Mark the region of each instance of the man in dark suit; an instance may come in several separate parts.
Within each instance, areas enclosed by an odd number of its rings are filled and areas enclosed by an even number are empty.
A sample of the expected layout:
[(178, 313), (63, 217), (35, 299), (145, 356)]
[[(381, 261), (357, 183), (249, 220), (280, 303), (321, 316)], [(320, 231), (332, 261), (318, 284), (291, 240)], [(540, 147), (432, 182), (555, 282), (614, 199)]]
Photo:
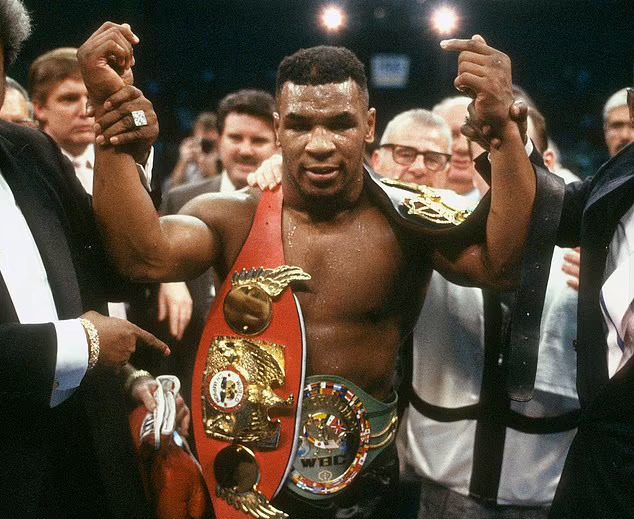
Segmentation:
[[(162, 208), (162, 214), (176, 214), (188, 202), (198, 195), (215, 192), (227, 193), (246, 187), (246, 175), (256, 170), (264, 160), (270, 157), (276, 150), (273, 127), (274, 99), (269, 93), (259, 90), (241, 90), (228, 95), (220, 101), (217, 113), (219, 136), (218, 152), (224, 168), (221, 175), (174, 188), (165, 197)], [(179, 376), (183, 385), (183, 394), (187, 396), (190, 392), (189, 385), (197, 348), (215, 293), (213, 269), (209, 268), (200, 276), (188, 282), (162, 283), (159, 291), (158, 312), (159, 320), (168, 319), (170, 334), (180, 342), (174, 349), (174, 355), (169, 359), (170, 371)]]
[[(125, 285), (112, 271), (99, 242), (88, 195), (83, 191), (70, 165), (53, 141), (42, 133), (3, 121), (0, 125), (0, 289), (0, 411), (3, 427), (0, 455), (0, 516), (25, 518), (148, 517), (143, 491), (136, 469), (120, 383), (116, 374), (126, 363), (139, 342), (167, 352), (167, 346), (129, 322), (100, 315), (106, 301)], [(30, 21), (23, 4), (16, 0), (0, 1), (0, 105), (4, 96), (5, 66), (13, 62), (30, 31)], [(151, 124), (142, 134), (146, 137), (156, 132), (150, 106), (147, 117)], [(147, 110), (147, 101), (139, 99), (140, 106)]]
[[(577, 388), (581, 409), (578, 430), (570, 448), (549, 516), (555, 519), (600, 519), (634, 517), (634, 396), (634, 213), (634, 143), (629, 143), (613, 156), (593, 177), (566, 185), (556, 243), (562, 247), (580, 247), (579, 292), (577, 319), (577, 338), (573, 345), (577, 353)], [(496, 144), (485, 122), (470, 118), (462, 130), (485, 147)], [(634, 92), (628, 88), (629, 123), (634, 126)]]
[[(551, 516), (555, 518), (618, 518), (634, 516), (634, 488), (631, 481), (634, 471), (634, 362), (632, 355), (634, 346), (634, 143), (630, 143), (607, 162), (593, 178), (567, 186), (559, 235), (559, 245), (581, 246), (578, 322), (578, 334), (576, 344), (578, 372), (577, 384), (582, 410), (582, 419), (569, 453), (552, 509)], [(628, 97), (630, 123), (634, 125), (634, 96), (630, 90)]]

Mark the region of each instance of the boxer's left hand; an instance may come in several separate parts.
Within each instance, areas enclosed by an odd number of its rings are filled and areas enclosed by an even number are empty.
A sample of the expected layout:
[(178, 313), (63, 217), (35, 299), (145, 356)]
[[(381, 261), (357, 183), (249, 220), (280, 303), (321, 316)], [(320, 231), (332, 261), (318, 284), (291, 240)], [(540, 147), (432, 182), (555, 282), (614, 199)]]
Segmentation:
[[(459, 52), (458, 63), (458, 74), (454, 82), (456, 88), (474, 98), (470, 111), (470, 121), (468, 126), (479, 129), (481, 135), (490, 146), (497, 147), (500, 142), (493, 139), (502, 139), (509, 124), (517, 124), (513, 118), (511, 110), (514, 101), (512, 87), (511, 61), (507, 55), (487, 45), (484, 39), (478, 34), (467, 40), (453, 39), (441, 41), (441, 46), (444, 50)], [(480, 143), (485, 144), (481, 139), (473, 139)]]
[[(112, 145), (116, 147), (127, 146), (127, 150), (131, 153), (138, 164), (145, 164), (152, 146), (158, 137), (159, 131), (158, 119), (151, 103), (143, 94), (141, 90), (131, 85), (126, 85), (114, 94), (108, 97), (103, 106), (104, 111), (95, 122), (96, 144), (101, 145)], [(148, 124), (144, 126), (136, 126), (130, 113), (134, 111), (143, 111)], [(92, 112), (95, 107), (91, 107)]]
[[(474, 102), (468, 105), (467, 109), (469, 116), (466, 118), (465, 123), (461, 128), (461, 132), (470, 140), (475, 143), (480, 147), (487, 151), (498, 148), (501, 144), (501, 140), (495, 136), (491, 125), (485, 124), (483, 125), (479, 122), (475, 111)], [(523, 142), (526, 144), (527, 140), (527, 128), (528, 106), (523, 98), (516, 98), (509, 109), (509, 117), (517, 124)], [(476, 152), (472, 155), (477, 156)]]

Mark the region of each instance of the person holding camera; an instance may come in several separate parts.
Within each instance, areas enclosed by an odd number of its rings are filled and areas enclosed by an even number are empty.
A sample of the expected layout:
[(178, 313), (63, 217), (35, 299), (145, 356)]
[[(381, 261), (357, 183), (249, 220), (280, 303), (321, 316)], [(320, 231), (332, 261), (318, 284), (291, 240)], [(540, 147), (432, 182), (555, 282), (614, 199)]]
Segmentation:
[(195, 182), (219, 175), (221, 171), (218, 154), (216, 150), (216, 143), (218, 139), (217, 122), (216, 114), (212, 112), (201, 112), (196, 119), (193, 129), (193, 135), (183, 140), (179, 148), (179, 159), (169, 178), (169, 187)]

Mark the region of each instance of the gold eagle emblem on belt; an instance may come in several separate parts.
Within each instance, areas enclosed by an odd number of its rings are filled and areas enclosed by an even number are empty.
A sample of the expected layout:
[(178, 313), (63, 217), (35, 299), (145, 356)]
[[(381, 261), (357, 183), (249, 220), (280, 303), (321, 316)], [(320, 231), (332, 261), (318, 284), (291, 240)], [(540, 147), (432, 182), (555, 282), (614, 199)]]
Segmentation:
[(385, 184), (412, 192), (417, 195), (413, 197), (404, 197), (401, 203), (408, 211), (408, 213), (422, 219), (439, 224), (446, 224), (459, 225), (470, 215), (471, 211), (454, 207), (443, 198), (442, 191), (423, 185), (387, 178), (382, 178), (381, 182)]
[(257, 268), (243, 269), (234, 273), (232, 277), (232, 289), (225, 298), (223, 307), (225, 320), (232, 329), (239, 334), (252, 336), (264, 332), (271, 322), (273, 302), (292, 282), (310, 280), (311, 276), (297, 266), (283, 265), (274, 269)]
[(264, 341), (233, 337), (216, 337), (209, 350), (203, 381), (203, 417), (206, 434), (220, 440), (255, 445), (260, 448), (275, 448), (278, 442), (280, 425), (278, 420), (270, 420), (269, 411), (273, 408), (291, 408), (294, 400), (293, 394), (285, 399), (278, 396), (272, 388), (283, 386), (285, 378), (284, 346)]

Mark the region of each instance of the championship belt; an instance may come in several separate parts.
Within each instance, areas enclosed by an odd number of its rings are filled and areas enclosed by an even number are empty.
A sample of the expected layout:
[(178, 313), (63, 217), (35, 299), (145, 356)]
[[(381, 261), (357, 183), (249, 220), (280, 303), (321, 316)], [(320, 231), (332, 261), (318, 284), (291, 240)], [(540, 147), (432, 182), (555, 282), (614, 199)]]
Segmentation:
[(396, 404), (397, 397), (386, 403), (377, 400), (353, 383), (338, 376), (309, 376), (304, 389), (298, 447), (288, 485), (291, 490), (305, 498), (315, 500), (328, 498), (348, 487), (360, 472), (395, 438), (398, 424)]
[(484, 238), (485, 228), (491, 197), (485, 196), (475, 208), (472, 200), (445, 189), (438, 189), (426, 186), (383, 177), (374, 172), (369, 166), (365, 165), (366, 183), (375, 200), (383, 209), (387, 216), (399, 225), (419, 235), (432, 236), (436, 239), (441, 240), (446, 238), (456, 245), (465, 246), (480, 241)]
[(284, 265), (281, 220), (283, 195), (280, 188), (263, 193), (248, 237), (213, 305), (199, 345), (192, 383), (192, 413), (195, 442), (204, 477), (213, 501), (215, 515), (220, 518), (287, 518), (286, 514), (269, 503), (283, 485), (291, 469), (298, 430), (298, 410), (301, 404), (304, 381), (305, 351), (303, 325), (299, 305), (289, 286), (293, 282), (311, 279), (301, 268)]
[[(553, 249), (561, 215), (562, 202), (565, 190), (563, 181), (546, 169), (539, 153), (535, 149), (530, 158), (536, 177), (537, 187), (532, 216), (522, 258), (520, 280), (512, 313), (510, 339), (503, 357), (507, 373), (506, 380), (507, 393), (512, 400), (527, 401), (532, 399), (538, 358), (541, 318)], [(472, 211), (466, 211), (455, 195), (448, 197), (444, 191), (383, 178), (366, 165), (366, 184), (378, 203), (392, 221), (416, 234), (431, 237), (438, 243), (442, 243), (448, 252), (462, 250), (467, 246), (485, 240), (486, 223), (491, 202), (490, 190)], [(475, 161), (478, 172), (488, 181), (491, 172), (487, 154), (483, 153)]]

